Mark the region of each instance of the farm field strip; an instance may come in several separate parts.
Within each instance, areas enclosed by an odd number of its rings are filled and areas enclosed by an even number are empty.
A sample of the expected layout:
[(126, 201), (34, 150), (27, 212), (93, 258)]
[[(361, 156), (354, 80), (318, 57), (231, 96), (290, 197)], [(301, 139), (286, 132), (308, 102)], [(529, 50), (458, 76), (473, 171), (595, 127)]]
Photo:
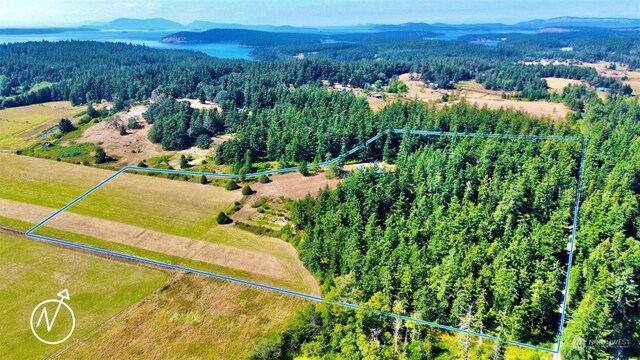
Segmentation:
[[(491, 335), (460, 329), (454, 327), (396, 314), (375, 310), (344, 302), (326, 299), (321, 297), (289, 290), (195, 269), (176, 265), (75, 243), (33, 233), (39, 228), (51, 220), (125, 172), (130, 171), (169, 173), (170, 174), (199, 175), (222, 178), (239, 178), (243, 175), (157, 169), (128, 166), (119, 170), (37, 224), (26, 232), (26, 236), (37, 239), (132, 260), (172, 269), (196, 273), (206, 276), (252, 286), (319, 302), (334, 304), (353, 309), (362, 310), (382, 315), (443, 329), (503, 342), (509, 344), (552, 353), (559, 353), (564, 325), (570, 273), (576, 234), (585, 155), (587, 139), (582, 137), (545, 136), (527, 135), (501, 134), (463, 133), (398, 129), (390, 129), (382, 132), (334, 159), (320, 163), (320, 166), (330, 165), (360, 150), (372, 142), (377, 140), (381, 137), (392, 133), (434, 136), (491, 138), (510, 139), (540, 140), (577, 141), (582, 142), (582, 150), (575, 206), (573, 216), (573, 224), (569, 244), (569, 251), (563, 300), (561, 319), (558, 332), (559, 338), (555, 349), (546, 348), (500, 338)], [(254, 177), (265, 174), (278, 174), (297, 171), (297, 167), (288, 168), (248, 174), (244, 177)]]
[(28, 241), (24, 238), (0, 232), (0, 269), (4, 280), (0, 285), (0, 312), (4, 329), (0, 341), (0, 351), (3, 359), (13, 359), (36, 358), (49, 355), (67, 346), (67, 344), (49, 345), (37, 341), (32, 334), (27, 321), (32, 310), (40, 301), (52, 297), (62, 289), (67, 288), (70, 295), (70, 304), (79, 320), (75, 331), (70, 340), (74, 341), (89, 334), (100, 325), (117, 314), (148, 296), (166, 283), (169, 277), (167, 272), (109, 260), (91, 254), (83, 253), (38, 242)]
[[(71, 213), (66, 213), (50, 222), (48, 226), (61, 230), (104, 239), (148, 250), (209, 263), (220, 266), (292, 281), (292, 274), (286, 271), (284, 265), (274, 256), (256, 251), (242, 250), (234, 247), (170, 235), (142, 228), (88, 216)], [(52, 209), (0, 199), (0, 216), (34, 223), (51, 212)]]

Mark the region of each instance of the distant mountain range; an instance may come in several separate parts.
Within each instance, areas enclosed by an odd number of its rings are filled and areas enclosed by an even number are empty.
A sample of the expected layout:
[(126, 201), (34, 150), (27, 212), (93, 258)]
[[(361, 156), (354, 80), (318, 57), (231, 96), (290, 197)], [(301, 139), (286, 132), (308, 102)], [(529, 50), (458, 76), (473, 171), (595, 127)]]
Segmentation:
[(183, 25), (173, 21), (162, 18), (139, 19), (123, 18), (119, 18), (100, 26), (90, 26), (93, 27), (97, 27), (102, 29), (117, 30), (181, 30), (187, 28)]
[(592, 18), (570, 17), (557, 17), (545, 20), (539, 19), (515, 24), (515, 26), (520, 26), (537, 28), (552, 27), (579, 27), (602, 28), (633, 28), (640, 27), (640, 19), (622, 18)]
[(13, 35), (46, 34), (79, 31), (156, 31), (168, 34), (180, 32), (201, 32), (212, 29), (229, 29), (263, 31), (273, 33), (286, 33), (327, 35), (388, 32), (407, 32), (440, 33), (452, 31), (461, 31), (495, 33), (504, 33), (524, 31), (568, 31), (590, 29), (630, 29), (640, 31), (640, 19), (622, 18), (593, 18), (571, 17), (558, 17), (549, 19), (538, 19), (513, 24), (491, 23), (468, 24), (424, 23), (380, 24), (364, 24), (345, 26), (305, 27), (265, 25), (249, 25), (234, 23), (222, 23), (198, 20), (185, 25), (177, 22), (162, 18), (139, 19), (125, 18), (120, 18), (107, 22), (95, 22), (79, 27), (39, 28), (0, 28), (0, 34)]
[(394, 25), (380, 24), (355, 25), (351, 26), (309, 27), (280, 26), (266, 25), (248, 25), (233, 23), (221, 23), (198, 20), (185, 25), (163, 18), (141, 19), (119, 18), (101, 25), (96, 24), (85, 26), (105, 30), (131, 30), (182, 31), (180, 30), (202, 31), (210, 29), (233, 29), (256, 30), (274, 32), (305, 33), (342, 33), (365, 32), (394, 31), (447, 31), (456, 30), (479, 31), (499, 31), (536, 30), (550, 27), (573, 28), (640, 28), (640, 19), (620, 18), (592, 18), (570, 17), (558, 17), (549, 19), (539, 19), (512, 24), (492, 23), (469, 24), (421, 23), (407, 23)]
[(141, 19), (123, 18), (119, 18), (109, 22), (100, 24), (95, 23), (84, 26), (86, 28), (92, 28), (104, 30), (132, 30), (165, 31), (196, 30), (204, 31), (210, 29), (236, 29), (255, 30), (275, 32), (317, 33), (322, 31), (320, 29), (308, 27), (279, 26), (265, 25), (246, 25), (235, 23), (219, 23), (207, 21), (197, 20), (185, 25), (169, 20), (162, 18)]

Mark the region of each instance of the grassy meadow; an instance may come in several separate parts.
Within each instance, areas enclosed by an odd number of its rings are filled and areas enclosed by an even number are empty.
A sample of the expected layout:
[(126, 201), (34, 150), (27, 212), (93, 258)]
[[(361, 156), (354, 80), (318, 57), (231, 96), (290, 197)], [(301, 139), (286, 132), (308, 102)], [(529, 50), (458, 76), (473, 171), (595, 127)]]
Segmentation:
[(228, 282), (188, 274), (178, 278), (163, 291), (157, 292), (136, 305), (121, 317), (105, 326), (100, 332), (76, 344), (60, 354), (60, 358), (93, 359), (97, 353), (104, 358), (122, 359), (139, 358), (184, 358), (239, 359), (249, 355), (255, 346), (266, 334), (279, 328), (309, 303), (301, 299)]
[[(3, 275), (3, 280), (0, 284), (0, 324), (3, 329), (3, 334), (0, 338), (0, 357), (4, 359), (30, 359), (47, 357), (90, 333), (106, 321), (147, 296), (167, 282), (169, 275), (165, 272), (113, 261), (48, 244), (6, 234), (0, 232), (0, 271)], [(30, 315), (37, 304), (44, 300), (57, 298), (56, 294), (65, 288), (69, 290), (70, 300), (66, 301), (73, 310), (76, 318), (76, 327), (71, 337), (65, 342), (59, 345), (47, 345), (37, 340), (31, 332), (29, 324)], [(69, 320), (61, 316), (59, 325), (52, 330), (61, 329)]]
[[(241, 199), (240, 191), (229, 192), (219, 187), (202, 185), (196, 183), (164, 179), (159, 177), (123, 174), (68, 210), (79, 214), (98, 217), (142, 227), (179, 236), (196, 237), (206, 233), (214, 226), (217, 213), (232, 206), (233, 202)], [(0, 181), (3, 185), (0, 189), (0, 198), (48, 207), (56, 210), (114, 173), (111, 171), (28, 157), (4, 154), (0, 154)]]
[[(272, 256), (290, 276), (290, 280), (256, 272), (252, 273), (154, 251), (118, 243), (117, 239), (100, 236), (74, 234), (56, 229), (42, 228), (36, 232), (102, 248), (154, 259), (174, 264), (192, 267), (225, 275), (308, 293), (317, 291), (311, 276), (300, 263), (294, 249), (282, 240), (258, 235), (230, 226), (219, 226), (215, 224), (215, 214), (232, 206), (233, 202), (241, 198), (240, 190), (230, 192), (215, 186), (134, 174), (122, 174), (116, 179), (70, 208), (69, 212), (135, 226), (177, 236), (189, 238)], [(0, 167), (0, 198), (26, 204), (24, 211), (31, 212), (29, 206), (49, 207), (52, 213), (113, 173), (106, 170), (16, 155), (0, 154), (0, 161), (6, 166)], [(5, 226), (25, 230), (36, 222), (11, 220), (4, 217)], [(137, 234), (131, 233), (129, 238), (134, 238)], [(249, 257), (237, 261), (250, 261)]]
[(56, 125), (61, 118), (69, 118), (73, 117), (83, 110), (83, 107), (73, 107), (69, 101), (61, 101), (4, 109), (0, 110), (0, 149), (17, 150), (31, 145), (39, 140), (35, 137), (41, 132)]

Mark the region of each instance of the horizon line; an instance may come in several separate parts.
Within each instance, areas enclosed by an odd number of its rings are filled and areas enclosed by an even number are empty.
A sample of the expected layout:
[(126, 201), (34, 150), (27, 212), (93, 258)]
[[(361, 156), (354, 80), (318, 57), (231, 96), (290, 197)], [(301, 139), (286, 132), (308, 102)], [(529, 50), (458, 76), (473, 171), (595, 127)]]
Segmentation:
[[(281, 24), (281, 25), (261, 23), (221, 22), (210, 20), (195, 19), (185, 24), (181, 22), (164, 17), (137, 18), (133, 17), (118, 17), (107, 20), (95, 20), (79, 23), (73, 23), (54, 25), (24, 25), (2, 26), (0, 29), (42, 29), (73, 28), (92, 27), (99, 28), (114, 21), (123, 19), (136, 21), (157, 20), (161, 20), (173, 22), (183, 27), (187, 27), (195, 22), (206, 22), (215, 24), (226, 25), (253, 26), (276, 27), (307, 28), (313, 29), (342, 28), (368, 26), (394, 26), (410, 24), (442, 25), (457, 26), (480, 25), (499, 25), (512, 26), (537, 21), (546, 21), (567, 18), (589, 20), (599, 19), (614, 20), (625, 20), (640, 21), (640, 17), (609, 17), (561, 15), (547, 18), (534, 18), (527, 20), (512, 22), (476, 22), (454, 23), (439, 21), (430, 22), (426, 21), (412, 21), (397, 23), (381, 23), (371, 22), (337, 25), (333, 24), (321, 25), (297, 25)], [(167, 28), (162, 30), (175, 30)]]

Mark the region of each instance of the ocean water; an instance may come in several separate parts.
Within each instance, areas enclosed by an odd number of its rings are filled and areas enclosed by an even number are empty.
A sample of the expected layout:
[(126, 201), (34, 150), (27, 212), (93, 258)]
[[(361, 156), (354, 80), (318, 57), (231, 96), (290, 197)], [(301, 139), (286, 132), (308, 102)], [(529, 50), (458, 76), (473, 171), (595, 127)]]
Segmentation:
[(190, 45), (186, 44), (172, 44), (160, 42), (160, 39), (172, 33), (164, 31), (70, 31), (61, 33), (49, 34), (7, 35), (0, 34), (0, 43), (11, 43), (35, 41), (55, 41), (76, 40), (110, 42), (121, 42), (135, 44), (142, 44), (152, 48), (176, 50), (189, 50), (201, 52), (213, 57), (232, 59), (244, 59), (251, 60), (252, 58), (250, 54), (253, 48), (240, 46), (240, 44), (232, 42)]

